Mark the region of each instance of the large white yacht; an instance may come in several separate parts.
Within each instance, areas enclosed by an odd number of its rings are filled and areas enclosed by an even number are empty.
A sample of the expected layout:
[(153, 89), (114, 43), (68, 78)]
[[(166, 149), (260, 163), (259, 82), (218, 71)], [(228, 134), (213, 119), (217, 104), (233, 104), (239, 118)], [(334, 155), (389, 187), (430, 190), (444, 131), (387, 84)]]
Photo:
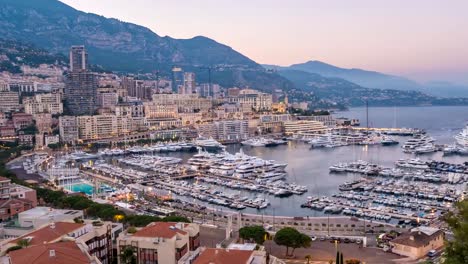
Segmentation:
[(404, 152), (409, 153), (415, 153), (416, 149), (421, 150), (421, 146), (422, 148), (424, 145), (424, 149), (430, 149), (433, 145), (435, 140), (427, 135), (424, 135), (420, 134), (422, 135), (417, 135), (414, 137), (405, 142), (405, 143), (402, 147)]
[(266, 146), (269, 142), (267, 139), (263, 138), (254, 138), (246, 140), (240, 143), (243, 145), (245, 145), (255, 147), (262, 147)]
[(463, 148), (468, 149), (468, 123), (465, 128), (458, 134), (455, 137), (456, 143)]
[(287, 164), (276, 163), (275, 161), (267, 160), (252, 156), (245, 155), (242, 151), (233, 155), (226, 152), (218, 154), (214, 154), (201, 151), (186, 162), (195, 170), (206, 170), (211, 174), (223, 176), (230, 176), (240, 178), (257, 178), (273, 180), (284, 178), (286, 176), (285, 169)]
[(206, 139), (208, 138), (198, 137), (194, 142), (195, 145), (204, 149), (208, 151), (216, 151), (221, 150), (225, 148), (222, 144), (212, 138)]
[(324, 135), (318, 136), (309, 141), (309, 145), (310, 143), (312, 147), (317, 148), (324, 147), (330, 144), (332, 144), (331, 136), (326, 134)]

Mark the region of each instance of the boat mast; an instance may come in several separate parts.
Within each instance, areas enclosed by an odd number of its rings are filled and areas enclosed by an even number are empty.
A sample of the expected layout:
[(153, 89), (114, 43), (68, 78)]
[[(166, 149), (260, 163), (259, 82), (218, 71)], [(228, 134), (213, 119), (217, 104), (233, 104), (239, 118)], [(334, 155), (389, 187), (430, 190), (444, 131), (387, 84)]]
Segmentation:
[(366, 99), (366, 133), (368, 136), (369, 132), (369, 119), (368, 104), (368, 99)]

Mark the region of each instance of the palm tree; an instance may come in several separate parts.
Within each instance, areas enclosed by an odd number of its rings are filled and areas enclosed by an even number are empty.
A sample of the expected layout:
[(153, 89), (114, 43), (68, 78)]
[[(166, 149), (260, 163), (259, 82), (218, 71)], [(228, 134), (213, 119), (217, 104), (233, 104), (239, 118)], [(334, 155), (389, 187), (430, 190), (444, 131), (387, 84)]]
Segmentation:
[(137, 262), (136, 256), (135, 255), (134, 248), (130, 246), (126, 246), (121, 252), (120, 255), (120, 259), (122, 263), (127, 264), (136, 264)]
[(311, 255), (306, 255), (305, 258), (307, 260), (307, 264), (309, 264), (311, 259)]

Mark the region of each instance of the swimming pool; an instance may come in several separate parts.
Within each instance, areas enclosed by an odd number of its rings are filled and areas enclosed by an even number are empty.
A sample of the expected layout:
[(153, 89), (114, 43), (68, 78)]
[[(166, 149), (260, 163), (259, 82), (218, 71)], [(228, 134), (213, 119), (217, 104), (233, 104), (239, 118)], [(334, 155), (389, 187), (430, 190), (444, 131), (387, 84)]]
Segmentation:
[(77, 183), (79, 184), (74, 184), (70, 186), (66, 186), (65, 188), (73, 192), (83, 192), (88, 195), (92, 195), (93, 191), (93, 186), (89, 184), (83, 183)]

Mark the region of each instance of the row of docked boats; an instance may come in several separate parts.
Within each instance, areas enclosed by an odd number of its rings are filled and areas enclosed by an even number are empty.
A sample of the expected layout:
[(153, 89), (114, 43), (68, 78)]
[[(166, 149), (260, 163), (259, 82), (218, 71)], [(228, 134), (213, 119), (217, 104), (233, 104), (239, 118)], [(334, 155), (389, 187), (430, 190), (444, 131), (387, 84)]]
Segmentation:
[(382, 145), (387, 146), (399, 144), (399, 141), (398, 141), (392, 137), (379, 134), (375, 133), (369, 134), (361, 133), (357, 133), (341, 134), (327, 133), (329, 134), (318, 135), (307, 142), (314, 148), (332, 148), (351, 145)]
[(195, 150), (195, 144), (188, 142), (172, 142), (168, 143), (160, 143), (151, 145), (141, 146), (134, 146), (123, 149), (119, 148), (105, 149), (99, 150), (97, 154), (99, 156), (116, 156), (130, 154), (155, 153), (153, 152), (167, 152), (188, 151)]
[(258, 157), (250, 156), (243, 153), (241, 149), (240, 153), (232, 154), (226, 152), (215, 154), (200, 150), (199, 153), (190, 158), (187, 162), (191, 169), (202, 172), (207, 172), (214, 175), (228, 177), (233, 177), (243, 179), (279, 180), (284, 179), (286, 175), (285, 169), (287, 164), (276, 163), (275, 161), (269, 160), (264, 160)]
[(307, 192), (307, 187), (299, 185), (292, 183), (288, 183), (281, 181), (273, 181), (275, 182), (258, 180), (249, 182), (250, 181), (243, 181), (234, 179), (230, 179), (202, 176), (204, 177), (196, 177), (196, 180), (208, 183), (212, 185), (217, 185), (226, 187), (231, 189), (248, 190), (246, 191), (267, 193), (279, 197), (284, 197), (289, 196), (293, 194), (300, 195)]
[(152, 186), (159, 189), (165, 189), (177, 195), (184, 197), (190, 197), (197, 200), (221, 206), (228, 207), (232, 209), (242, 210), (248, 207), (259, 209), (263, 209), (269, 206), (270, 202), (266, 199), (260, 196), (256, 196), (255, 198), (250, 198), (246, 196), (241, 196), (236, 193), (229, 193), (218, 190), (209, 186), (198, 184), (197, 183), (193, 184), (186, 181), (166, 181), (168, 182), (158, 181)]
[(82, 164), (82, 168), (101, 175), (112, 178), (123, 180), (132, 181), (132, 182), (146, 178), (149, 174), (147, 172), (136, 170), (129, 168), (123, 168), (116, 166), (103, 162), (97, 162), (93, 164), (87, 163)]
[[(358, 180), (344, 184), (346, 188), (340, 189), (340, 192), (330, 197), (309, 197), (302, 206), (327, 213), (338, 214), (338, 213), (373, 219), (389, 221), (392, 219), (409, 219), (417, 217), (423, 217), (427, 219), (431, 219), (448, 210), (453, 202), (458, 201), (464, 194), (463, 190), (451, 185), (429, 183), (424, 185), (413, 185), (404, 180), (388, 179), (379, 179), (375, 178), (371, 180)], [(363, 210), (365, 214), (355, 213)]]
[(433, 161), (423, 161), (419, 159), (400, 159), (395, 162), (396, 168), (385, 168), (375, 164), (360, 160), (346, 163), (340, 163), (330, 166), (330, 172), (339, 173), (356, 173), (370, 176), (374, 176), (398, 178), (403, 178), (406, 180), (410, 180), (440, 183), (448, 183), (455, 184), (466, 181), (468, 178), (468, 167), (464, 164), (451, 164), (443, 162)]

